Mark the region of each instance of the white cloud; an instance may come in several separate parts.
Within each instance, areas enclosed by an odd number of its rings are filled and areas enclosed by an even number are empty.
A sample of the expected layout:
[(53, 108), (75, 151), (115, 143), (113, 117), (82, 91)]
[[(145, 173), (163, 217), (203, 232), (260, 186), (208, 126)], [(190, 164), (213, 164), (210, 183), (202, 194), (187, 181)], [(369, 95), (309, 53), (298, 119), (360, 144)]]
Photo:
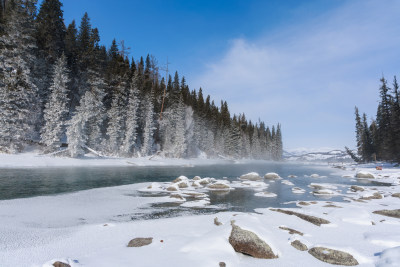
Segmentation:
[(400, 74), (400, 25), (399, 21), (400, 1), (360, 1), (346, 1), (344, 5), (306, 21), (301, 21), (295, 25), (276, 30), (272, 36), (261, 36), (256, 40), (247, 40), (242, 38), (230, 41), (229, 46), (223, 57), (208, 64), (203, 71), (191, 83), (197, 87), (201, 87), (216, 100), (222, 99), (227, 100), (232, 113), (243, 112), (254, 121), (260, 118), (268, 124), (282, 123), (285, 147), (308, 146), (331, 146), (342, 147), (346, 145), (352, 146), (354, 137), (353, 113), (355, 104), (371, 116), (375, 114), (378, 96), (379, 79), (383, 72), (390, 82), (394, 74)]

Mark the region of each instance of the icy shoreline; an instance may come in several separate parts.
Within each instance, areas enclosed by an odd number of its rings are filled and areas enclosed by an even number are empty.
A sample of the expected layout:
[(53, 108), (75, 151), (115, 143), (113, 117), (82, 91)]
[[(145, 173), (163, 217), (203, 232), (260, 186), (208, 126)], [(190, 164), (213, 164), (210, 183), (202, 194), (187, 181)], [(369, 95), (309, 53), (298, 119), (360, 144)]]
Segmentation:
[[(185, 196), (195, 185), (203, 180), (203, 187), (207, 187), (204, 178), (188, 179), (182, 178), (170, 183), (146, 183), (94, 189), (59, 195), (0, 201), (0, 266), (51, 266), (56, 260), (75, 266), (217, 266), (219, 262), (225, 262), (227, 266), (334, 266), (318, 260), (305, 251), (300, 251), (291, 246), (292, 241), (299, 240), (310, 249), (314, 247), (324, 247), (350, 253), (358, 262), (360, 266), (396, 266), (400, 261), (400, 219), (379, 214), (372, 212), (380, 210), (393, 210), (400, 209), (399, 187), (400, 179), (400, 169), (385, 167), (382, 172), (373, 169), (374, 165), (353, 166), (346, 170), (330, 169), (349, 179), (355, 179), (356, 174), (361, 171), (373, 174), (377, 182), (391, 182), (393, 186), (359, 187), (349, 187), (344, 197), (348, 202), (319, 201), (315, 202), (297, 202), (298, 208), (283, 209), (330, 221), (319, 226), (295, 216), (275, 211), (269, 208), (257, 209), (255, 213), (218, 212), (208, 215), (193, 215), (168, 218), (130, 221), (132, 211), (139, 212), (144, 216), (151, 211), (149, 205), (155, 203), (175, 202), (180, 200), (164, 196), (157, 196), (157, 191), (163, 192), (173, 185), (178, 188), (169, 194)], [(239, 227), (253, 232), (270, 245), (278, 259), (257, 259), (235, 252), (228, 240), (232, 227), (230, 223), (234, 220)], [(266, 189), (262, 180), (252, 181), (246, 179), (265, 179), (252, 173), (236, 183), (228, 183), (221, 180), (206, 180), (211, 184), (227, 185), (233, 189), (238, 186), (247, 186)], [(127, 248), (128, 241), (137, 237), (152, 237), (153, 241), (150, 245), (138, 248)], [(314, 189), (327, 193), (334, 192), (335, 185), (318, 183), (319, 177), (315, 175)], [(300, 176), (276, 180), (286, 186), (291, 186), (290, 179), (301, 179)], [(134, 192), (148, 191), (156, 194), (143, 197)], [(216, 216), (222, 224), (218, 226), (213, 223)], [(298, 232), (289, 232), (283, 229), (293, 229)]]

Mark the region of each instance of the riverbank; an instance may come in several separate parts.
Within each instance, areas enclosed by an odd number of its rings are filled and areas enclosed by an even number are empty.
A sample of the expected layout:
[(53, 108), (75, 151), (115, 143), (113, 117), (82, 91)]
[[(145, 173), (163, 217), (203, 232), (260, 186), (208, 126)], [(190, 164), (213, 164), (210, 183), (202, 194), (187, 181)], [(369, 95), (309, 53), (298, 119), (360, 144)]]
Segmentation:
[(234, 160), (222, 158), (216, 158), (210, 159), (206, 157), (201, 157), (190, 159), (167, 158), (159, 156), (149, 156), (138, 158), (106, 157), (101, 157), (91, 154), (87, 154), (81, 158), (59, 157), (48, 155), (42, 155), (36, 151), (28, 152), (16, 154), (8, 154), (0, 153), (0, 168), (31, 168), (54, 167), (85, 167), (108, 166), (112, 167), (123, 166), (185, 166), (222, 164), (245, 163), (250, 161), (254, 162), (254, 160)]
[[(207, 196), (189, 197), (188, 193), (200, 193), (209, 186), (204, 182), (203, 189), (195, 189), (193, 184), (197, 179), (182, 180), (189, 182), (187, 187), (177, 185), (176, 191), (168, 191), (167, 188), (183, 181), (163, 183), (144, 183), (88, 190), (58, 195), (0, 201), (0, 266), (51, 266), (54, 262), (59, 261), (75, 266), (218, 266), (219, 262), (225, 262), (227, 266), (333, 266), (317, 259), (307, 252), (298, 250), (290, 244), (297, 240), (309, 249), (319, 247), (334, 249), (351, 254), (360, 266), (396, 266), (400, 252), (400, 219), (378, 211), (400, 209), (399, 186), (400, 169), (387, 166), (381, 171), (376, 170), (373, 165), (347, 166), (345, 170), (331, 168), (332, 172), (339, 173), (351, 182), (361, 170), (375, 175), (374, 180), (380, 182), (392, 182), (392, 186), (349, 186), (341, 196), (346, 202), (330, 202), (330, 193), (335, 193), (335, 184), (318, 183), (318, 175), (314, 176), (313, 190), (327, 193), (317, 201), (296, 201), (297, 208), (274, 210), (268, 207), (257, 209), (255, 213), (223, 212), (206, 204), (197, 206), (196, 210), (213, 209), (214, 214), (200, 215), (187, 214), (169, 218), (160, 212), (160, 219), (154, 215), (154, 204), (161, 208), (170, 204), (191, 203), (202, 200), (207, 203)], [(269, 245), (278, 259), (256, 259), (234, 251), (229, 241), (233, 220), (237, 226), (256, 234)], [(262, 186), (266, 179), (253, 182), (238, 179), (236, 183), (210, 179), (209, 184), (227, 184), (232, 188), (245, 185), (256, 192), (268, 192), (268, 187)], [(127, 247), (130, 240), (138, 237), (153, 238), (151, 244), (143, 247)], [(290, 182), (303, 176), (279, 178), (271, 182), (290, 187)], [(318, 225), (303, 219), (308, 216), (313, 216), (328, 222)], [(138, 192), (148, 192), (152, 194), (144, 196)], [(216, 216), (221, 224), (215, 225)], [(298, 217), (295, 213), (306, 215)]]

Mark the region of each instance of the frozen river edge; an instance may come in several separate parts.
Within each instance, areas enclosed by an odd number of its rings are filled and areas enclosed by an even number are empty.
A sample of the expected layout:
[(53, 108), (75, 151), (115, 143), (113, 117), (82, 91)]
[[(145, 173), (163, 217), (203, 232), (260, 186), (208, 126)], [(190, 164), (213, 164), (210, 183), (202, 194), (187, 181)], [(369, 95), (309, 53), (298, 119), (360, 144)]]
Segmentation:
[[(148, 183), (95, 189), (60, 195), (0, 201), (0, 260), (1, 266), (50, 266), (57, 261), (67, 263), (71, 266), (216, 266), (222, 261), (228, 266), (257, 266), (267, 264), (271, 266), (334, 266), (316, 259), (306, 251), (299, 251), (290, 244), (297, 240), (306, 245), (308, 250), (318, 247), (333, 249), (349, 253), (355, 258), (360, 266), (398, 266), (400, 259), (400, 219), (375, 213), (374, 211), (400, 209), (399, 184), (400, 170), (395, 168), (376, 171), (370, 166), (364, 166), (351, 171), (335, 170), (352, 179), (361, 171), (372, 173), (377, 181), (391, 182), (392, 186), (378, 186), (370, 188), (349, 188), (344, 197), (348, 202), (333, 203), (328, 200), (315, 202), (297, 203), (298, 208), (284, 209), (287, 213), (278, 212), (269, 208), (259, 209), (254, 213), (220, 212), (209, 215), (191, 215), (172, 218), (119, 222), (105, 220), (108, 209), (124, 217), (125, 206), (140, 209), (150, 203), (173, 201), (164, 197), (136, 197), (133, 202), (131, 192), (154, 189), (155, 185)], [(278, 258), (274, 259), (256, 259), (237, 252), (233, 249), (228, 240), (232, 229), (231, 221), (241, 228), (251, 231), (267, 243)], [(294, 212), (327, 220), (329, 223), (318, 226), (289, 213)], [(138, 237), (152, 237), (152, 244), (141, 247), (127, 247), (129, 241)], [(290, 185), (289, 180), (302, 178), (287, 178), (279, 181)], [(330, 190), (329, 184), (319, 190)], [(214, 224), (216, 216), (221, 225)], [(222, 181), (213, 181), (216, 185)], [(81, 223), (75, 223), (81, 217)]]

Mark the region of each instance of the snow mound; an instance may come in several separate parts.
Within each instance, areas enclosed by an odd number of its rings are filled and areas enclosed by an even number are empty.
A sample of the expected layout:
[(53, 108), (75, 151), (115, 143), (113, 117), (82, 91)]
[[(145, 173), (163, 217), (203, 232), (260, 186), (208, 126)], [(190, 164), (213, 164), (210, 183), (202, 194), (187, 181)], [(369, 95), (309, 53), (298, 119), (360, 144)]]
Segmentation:
[(270, 173), (266, 173), (264, 176), (264, 178), (269, 179), (278, 179), (280, 178), (279, 174), (271, 172)]
[(252, 172), (245, 174), (241, 176), (240, 177), (241, 180), (245, 180), (256, 181), (260, 180), (263, 178), (256, 172)]
[(298, 194), (302, 194), (306, 192), (306, 190), (298, 187), (293, 187), (292, 190), (293, 193)]
[(368, 178), (372, 179), (376, 177), (372, 174), (372, 173), (364, 171), (359, 171), (358, 173), (357, 171), (356, 178)]
[(257, 192), (259, 193), (255, 193), (255, 196), (261, 197), (265, 197), (270, 198), (277, 197), (277, 194), (268, 192)]
[(282, 180), (281, 183), (286, 185), (293, 186), (295, 185), (291, 182), (287, 180)]

